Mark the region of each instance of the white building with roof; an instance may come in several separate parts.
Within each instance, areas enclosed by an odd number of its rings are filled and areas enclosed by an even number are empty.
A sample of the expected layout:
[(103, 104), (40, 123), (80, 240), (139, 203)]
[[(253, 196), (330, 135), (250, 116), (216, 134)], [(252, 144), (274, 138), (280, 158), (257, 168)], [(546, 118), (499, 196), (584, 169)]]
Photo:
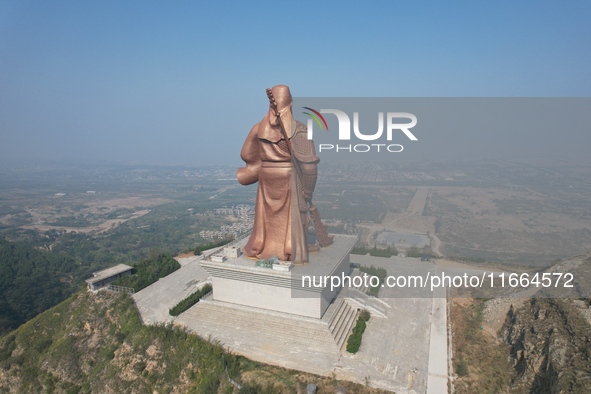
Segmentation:
[(101, 289), (107, 286), (118, 278), (131, 275), (132, 267), (128, 265), (124, 264), (118, 264), (118, 265), (99, 271), (93, 273), (93, 277), (86, 280), (86, 282), (88, 285), (88, 289), (92, 291), (96, 291)]

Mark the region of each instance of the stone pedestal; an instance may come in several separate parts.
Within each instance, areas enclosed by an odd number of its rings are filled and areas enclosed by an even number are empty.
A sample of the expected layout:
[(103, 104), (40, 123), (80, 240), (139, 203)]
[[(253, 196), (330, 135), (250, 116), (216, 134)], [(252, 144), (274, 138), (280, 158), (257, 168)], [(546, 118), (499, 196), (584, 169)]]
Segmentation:
[[(310, 264), (288, 268), (284, 265), (276, 269), (256, 266), (256, 261), (248, 259), (244, 254), (236, 258), (228, 258), (222, 262), (216, 261), (201, 261), (200, 265), (211, 275), (213, 288), (213, 300), (321, 319), (332, 300), (336, 297), (341, 286), (331, 289), (331, 283), (321, 283), (320, 278), (335, 276), (349, 276), (350, 268), (349, 254), (357, 241), (358, 236), (342, 235), (334, 235), (334, 242), (330, 247), (321, 249), (318, 253), (310, 254)], [(242, 249), (248, 239), (244, 238), (233, 245)], [(314, 287), (309, 284), (308, 277), (315, 278)], [(305, 285), (302, 287), (302, 278), (305, 278)]]

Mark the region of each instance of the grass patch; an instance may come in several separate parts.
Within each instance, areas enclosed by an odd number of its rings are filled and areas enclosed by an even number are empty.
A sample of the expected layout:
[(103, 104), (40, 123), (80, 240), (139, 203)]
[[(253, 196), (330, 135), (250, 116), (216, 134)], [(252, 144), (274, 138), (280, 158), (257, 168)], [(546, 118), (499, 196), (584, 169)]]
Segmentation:
[(508, 345), (499, 342), (488, 332), (482, 329), (485, 300), (481, 299), (453, 299), (451, 307), (451, 316), (453, 339), (453, 367), (457, 378), (454, 383), (456, 394), (491, 393), (507, 392), (511, 384), (512, 372), (508, 359), (509, 351)]

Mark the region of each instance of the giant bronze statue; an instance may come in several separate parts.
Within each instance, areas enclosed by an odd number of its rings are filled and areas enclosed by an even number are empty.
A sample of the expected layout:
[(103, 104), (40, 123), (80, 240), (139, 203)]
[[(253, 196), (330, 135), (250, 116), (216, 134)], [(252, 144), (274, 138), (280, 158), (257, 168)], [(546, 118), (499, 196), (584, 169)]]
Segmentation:
[[(333, 240), (322, 223), (318, 211), (311, 201), (317, 178), (317, 164), (319, 160), (312, 140), (308, 140), (306, 126), (292, 118), (292, 98), (289, 88), (283, 84), (266, 90), (270, 104), (268, 112), (260, 122), (253, 126), (242, 148), (241, 157), (247, 165), (237, 170), (237, 177), (240, 184), (247, 185), (258, 182), (254, 226), (249, 240), (243, 251), (251, 259), (267, 259), (275, 255), (281, 260), (291, 261), (295, 264), (304, 264), (309, 261), (308, 254), (331, 244)], [(317, 243), (309, 244), (308, 237), (309, 220), (312, 219), (317, 237)]]

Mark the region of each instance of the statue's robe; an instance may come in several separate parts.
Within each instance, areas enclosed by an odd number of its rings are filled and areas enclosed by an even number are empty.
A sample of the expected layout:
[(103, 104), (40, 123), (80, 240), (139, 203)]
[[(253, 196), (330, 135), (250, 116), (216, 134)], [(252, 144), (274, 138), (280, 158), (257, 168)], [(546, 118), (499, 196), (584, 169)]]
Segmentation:
[[(267, 114), (263, 120), (252, 128), (242, 148), (241, 157), (247, 166), (239, 169), (237, 175), (239, 182), (244, 185), (251, 184), (258, 181), (254, 226), (248, 242), (244, 248), (244, 253), (249, 257), (255, 259), (267, 259), (275, 255), (281, 260), (291, 261), (295, 264), (303, 264), (308, 262), (308, 250), (307, 231), (308, 225), (307, 206), (302, 193), (302, 180), (298, 179), (297, 172), (293, 166), (292, 159), (285, 140), (277, 127), (270, 127), (271, 114)], [(307, 140), (306, 125), (293, 120), (285, 127), (291, 142), (295, 157), (309, 175), (305, 180), (309, 184), (316, 181), (316, 165), (318, 161), (312, 140)]]

